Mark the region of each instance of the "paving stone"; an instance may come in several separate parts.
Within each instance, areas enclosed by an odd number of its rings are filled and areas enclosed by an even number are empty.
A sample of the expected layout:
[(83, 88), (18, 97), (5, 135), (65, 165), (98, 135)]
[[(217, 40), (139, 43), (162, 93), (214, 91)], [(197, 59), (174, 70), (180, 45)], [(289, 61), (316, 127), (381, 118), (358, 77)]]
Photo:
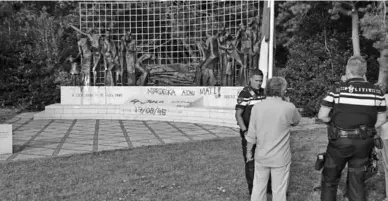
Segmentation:
[(123, 147), (121, 146), (128, 147), (128, 143), (124, 140), (119, 142), (115, 141), (100, 141), (98, 142), (98, 146), (102, 145), (111, 146), (118, 146)]
[(58, 154), (59, 156), (62, 155), (78, 154), (82, 153), (86, 153), (91, 152), (91, 150), (89, 151), (79, 150), (65, 149), (61, 149)]
[(134, 140), (141, 140), (152, 139), (156, 139), (156, 138), (153, 134), (152, 136), (150, 135), (146, 135), (142, 136), (129, 136), (129, 137), (131, 141)]
[(128, 148), (128, 146), (115, 146), (103, 145), (99, 145), (98, 147), (98, 151), (109, 150), (121, 149)]
[(218, 137), (214, 135), (205, 134), (203, 135), (195, 135), (191, 136), (193, 140), (204, 140), (216, 138)]
[(66, 138), (65, 143), (69, 143), (82, 144), (91, 144), (89, 143), (93, 144), (93, 139), (89, 139), (73, 138)]
[(182, 138), (178, 138), (176, 137), (174, 138), (162, 138), (162, 140), (166, 143), (175, 143), (186, 142), (190, 141), (190, 139), (186, 137)]
[(119, 133), (115, 133), (103, 134), (99, 133), (99, 136), (116, 137), (121, 137), (125, 135), (121, 132)]
[(215, 133), (217, 136), (222, 137), (232, 137), (239, 136), (239, 134), (230, 132), (229, 133), (225, 132), (226, 133)]
[(99, 135), (98, 141), (100, 142), (111, 143), (116, 143), (126, 141), (124, 137), (118, 138), (109, 138), (101, 139)]
[(200, 135), (209, 134), (209, 132), (204, 130), (200, 130), (196, 131), (189, 131), (185, 132), (186, 134), (191, 136), (192, 135)]
[(71, 150), (86, 151), (91, 151), (93, 150), (93, 146), (92, 144), (90, 145), (85, 145), (81, 146), (78, 144), (68, 143), (64, 143), (61, 149), (62, 150)]
[(20, 154), (25, 154), (42, 155), (50, 156), (54, 153), (55, 149), (45, 148), (38, 148), (34, 147), (34, 148), (22, 150)]
[(42, 155), (26, 154), (18, 154), (13, 160), (13, 161), (18, 160), (33, 159), (39, 158), (50, 157), (48, 156)]
[(29, 145), (30, 147), (43, 148), (47, 148), (55, 150), (59, 145), (59, 143), (54, 143), (52, 144), (38, 145)]
[(142, 146), (157, 145), (162, 144), (158, 141), (160, 140), (154, 139), (146, 139), (144, 140), (133, 140), (132, 143), (133, 146), (136, 147)]
[(39, 141), (35, 140), (31, 142), (27, 145), (30, 146), (43, 146), (53, 144), (57, 144), (61, 141), (41, 141), (41, 140)]
[(94, 139), (94, 135), (71, 135), (71, 134), (67, 137), (67, 139), (71, 138), (69, 139)]

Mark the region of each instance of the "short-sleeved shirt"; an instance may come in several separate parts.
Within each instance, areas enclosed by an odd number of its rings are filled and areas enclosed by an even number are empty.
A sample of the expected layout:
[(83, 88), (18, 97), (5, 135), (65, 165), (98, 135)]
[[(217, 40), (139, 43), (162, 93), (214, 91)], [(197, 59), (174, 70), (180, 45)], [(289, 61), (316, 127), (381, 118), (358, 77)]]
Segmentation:
[(386, 111), (386, 102), (382, 90), (377, 86), (364, 80), (363, 78), (353, 78), (335, 85), (329, 92), (323, 100), (321, 104), (327, 107), (333, 108), (331, 115), (332, 123), (339, 128), (348, 129), (354, 129), (361, 125), (365, 125), (373, 128), (377, 120), (377, 113)]
[(255, 161), (263, 166), (270, 167), (281, 167), (290, 163), (291, 162), (290, 139), (290, 130), (291, 126), (296, 126), (301, 121), (301, 115), (292, 103), (284, 101), (279, 97), (267, 97), (265, 100), (253, 106), (251, 120), (246, 138), (247, 141), (256, 145), (255, 155)]
[(243, 109), (243, 114), (242, 114), (244, 122), (244, 123), (248, 128), (249, 124), (250, 118), (253, 105), (265, 99), (264, 90), (263, 88), (257, 89), (252, 89), (254, 88), (247, 86), (249, 87), (244, 87), (242, 91), (240, 92), (237, 100), (236, 109)]

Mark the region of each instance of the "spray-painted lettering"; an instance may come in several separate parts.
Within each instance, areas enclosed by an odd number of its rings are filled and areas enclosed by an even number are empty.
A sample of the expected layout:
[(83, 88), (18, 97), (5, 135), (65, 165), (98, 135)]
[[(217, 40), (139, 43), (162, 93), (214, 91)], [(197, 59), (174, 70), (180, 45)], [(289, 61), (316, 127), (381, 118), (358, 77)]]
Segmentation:
[(147, 93), (153, 95), (158, 94), (156, 95), (171, 96), (176, 96), (176, 93), (174, 89), (157, 88), (148, 88), (147, 91)]

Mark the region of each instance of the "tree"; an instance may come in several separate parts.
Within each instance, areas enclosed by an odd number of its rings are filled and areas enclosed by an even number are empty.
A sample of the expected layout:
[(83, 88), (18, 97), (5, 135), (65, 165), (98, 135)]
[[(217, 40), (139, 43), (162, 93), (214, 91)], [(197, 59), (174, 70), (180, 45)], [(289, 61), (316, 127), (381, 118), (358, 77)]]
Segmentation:
[(333, 9), (329, 9), (329, 13), (333, 14), (332, 19), (337, 19), (339, 18), (339, 14), (342, 14), (347, 16), (351, 16), (352, 22), (352, 34), (353, 54), (355, 56), (361, 56), (360, 46), (359, 33), (359, 11), (362, 11), (362, 9), (358, 9), (356, 8), (357, 0), (356, 2), (348, 1), (342, 1), (337, 2), (333, 2)]
[[(66, 78), (63, 73), (65, 70), (63, 63), (64, 59), (64, 55), (68, 56), (69, 50), (77, 43), (70, 40), (67, 32), (62, 25), (64, 21), (73, 19), (78, 21), (71, 9), (61, 8), (61, 2), (49, 2), (45, 3), (39, 2), (0, 2), (0, 63), (4, 64), (0, 68), (4, 73), (0, 74), (0, 96), (5, 105), (13, 105), (19, 108), (30, 109), (42, 109), (45, 105), (53, 103), (59, 100), (59, 87), (61, 83), (66, 83)], [(60, 10), (63, 10), (64, 15), (58, 15)], [(71, 2), (65, 5), (70, 6)]]
[(367, 7), (366, 11), (368, 11), (361, 20), (361, 25), (362, 33), (365, 38), (373, 40), (374, 42), (373, 46), (380, 52), (380, 57), (378, 58), (379, 66), (380, 66), (379, 71), (378, 83), (384, 91), (387, 91), (388, 81), (388, 35), (387, 33), (388, 29), (387, 25), (388, 21), (387, 16), (387, 1), (382, 1), (380, 2), (375, 2)]

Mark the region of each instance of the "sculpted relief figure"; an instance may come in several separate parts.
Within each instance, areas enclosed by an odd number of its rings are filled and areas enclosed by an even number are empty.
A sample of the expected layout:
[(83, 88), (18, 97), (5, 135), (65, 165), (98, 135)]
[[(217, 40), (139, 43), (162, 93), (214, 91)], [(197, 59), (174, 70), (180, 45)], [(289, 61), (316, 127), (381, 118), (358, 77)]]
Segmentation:
[(125, 34), (122, 38), (121, 36), (119, 43), (118, 41), (118, 59), (117, 57), (119, 68), (120, 68), (121, 78), (121, 82), (123, 86), (125, 82), (123, 76), (124, 71), (126, 68), (125, 58), (126, 54), (125, 39)]
[(92, 66), (93, 78), (94, 86), (96, 85), (97, 73), (96, 69), (97, 69), (98, 66), (102, 56), (101, 53), (101, 37), (100, 35), (96, 33), (96, 31), (90, 28), (86, 33), (83, 32), (79, 29), (70, 24), (70, 28), (71, 27), (79, 33), (85, 36), (87, 36), (91, 44), (91, 48), (93, 60), (93, 68)]
[[(119, 75), (122, 74), (119, 70), (121, 68), (115, 67), (118, 66), (118, 57), (116, 44), (114, 42), (110, 37), (110, 29), (105, 30), (105, 35), (103, 38), (102, 43), (101, 52), (103, 56), (104, 66), (106, 73), (106, 85), (109, 86), (117, 85), (118, 79), (119, 79)], [(112, 71), (115, 70), (116, 72), (116, 78), (114, 81), (113, 78)]]
[(79, 65), (76, 61), (76, 58), (71, 55), (65, 60), (69, 62), (70, 62), (71, 66), (70, 75), (71, 82), (71, 86), (80, 86), (81, 82), (80, 81), (80, 70)]
[(239, 84), (243, 86), (247, 85), (247, 68), (249, 61), (249, 55), (251, 55), (252, 49), (251, 50), (252, 44), (251, 38), (252, 31), (251, 29), (247, 29), (241, 22), (240, 27), (236, 35), (236, 39), (237, 45), (239, 51), (243, 56), (242, 60), (243, 64), (242, 68), (240, 69), (239, 76)]
[(154, 60), (155, 58), (156, 57), (152, 54), (143, 54), (143, 55), (139, 57), (136, 61), (135, 65), (135, 69), (140, 75), (138, 82), (137, 80), (137, 85), (142, 86), (146, 86), (149, 73), (147, 72), (146, 68), (143, 63), (145, 61), (151, 59), (149, 60)]
[[(220, 39), (220, 42), (219, 47), (220, 51), (223, 51), (222, 57), (219, 57), (223, 60), (222, 63), (221, 80), (222, 86), (233, 86), (233, 77), (235, 69), (234, 70), (234, 65), (233, 61), (237, 54), (238, 55), (234, 46), (234, 42), (233, 38), (229, 33), (225, 33)], [(241, 64), (241, 59), (239, 59), (239, 55), (236, 59), (236, 61), (238, 60)], [(234, 56), (232, 55), (235, 54)]]
[(136, 84), (135, 69), (136, 59), (137, 55), (137, 51), (136, 42), (133, 37), (131, 32), (129, 31), (123, 36), (122, 40), (124, 44), (123, 45), (125, 49), (125, 63), (127, 74), (127, 78), (128, 86), (133, 86)]
[(203, 42), (197, 42), (197, 46), (199, 49), (201, 55), (202, 61), (199, 65), (197, 69), (196, 78), (196, 82), (198, 86), (214, 86), (216, 83), (216, 79), (214, 75), (214, 67), (216, 64), (218, 60), (219, 56), (218, 43), (218, 39), (216, 35), (207, 35), (207, 39), (204, 45)]
[(80, 34), (81, 33), (77, 33), (77, 38), (79, 39), (77, 43), (79, 52), (77, 56), (81, 58), (81, 79), (84, 86), (90, 86), (90, 73), (92, 62), (92, 58), (91, 45), (89, 40), (85, 36)]

